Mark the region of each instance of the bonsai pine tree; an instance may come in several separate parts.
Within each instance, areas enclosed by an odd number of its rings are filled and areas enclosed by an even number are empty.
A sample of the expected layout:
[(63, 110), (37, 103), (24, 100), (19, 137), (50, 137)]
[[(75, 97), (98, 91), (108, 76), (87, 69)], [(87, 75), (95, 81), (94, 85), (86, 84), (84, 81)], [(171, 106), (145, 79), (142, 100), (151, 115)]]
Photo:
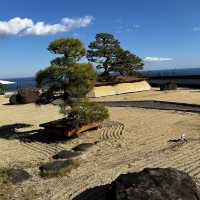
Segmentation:
[(96, 72), (91, 64), (85, 63), (79, 63), (80, 59), (87, 53), (81, 41), (77, 39), (71, 38), (63, 38), (54, 41), (49, 44), (48, 50), (52, 53), (60, 56), (51, 61), (50, 66), (44, 69), (39, 71), (36, 75), (36, 81), (38, 85), (44, 89), (44, 95), (48, 100), (51, 99), (59, 98), (59, 104), (61, 111), (66, 117), (66, 123), (74, 128), (89, 123), (96, 122), (100, 122), (108, 117), (108, 113), (107, 109), (102, 106), (95, 103), (90, 103), (86, 97), (88, 93), (92, 90), (95, 84), (96, 80)]
[(121, 74), (122, 75), (127, 75), (134, 74), (135, 71), (143, 68), (144, 63), (143, 65), (142, 59), (128, 51), (121, 48), (120, 43), (112, 34), (106, 33), (100, 33), (96, 35), (96, 39), (95, 41), (90, 43), (89, 45), (89, 49), (87, 53), (87, 57), (89, 61), (94, 63), (97, 64), (97, 69), (103, 69), (102, 77), (103, 76), (109, 78), (110, 72), (117, 72)]
[(111, 65), (115, 62), (116, 54), (117, 50), (120, 48), (120, 44), (118, 40), (116, 40), (112, 34), (106, 33), (99, 33), (96, 35), (96, 39), (95, 41), (90, 43), (89, 45), (89, 49), (87, 53), (87, 57), (89, 61), (97, 64), (97, 69), (102, 69), (103, 71), (102, 75), (106, 77), (109, 77), (109, 74), (111, 70)]
[(77, 39), (71, 38), (62, 38), (54, 41), (49, 44), (48, 50), (52, 53), (58, 55), (62, 55), (52, 60), (50, 66), (45, 69), (38, 72), (36, 76), (36, 81), (39, 86), (45, 86), (47, 89), (45, 94), (48, 94), (48, 98), (55, 95), (55, 91), (62, 94), (62, 100), (70, 102), (72, 98), (81, 98), (85, 96), (93, 87), (95, 83), (96, 77), (96, 73), (90, 64), (77, 63), (85, 55), (86, 51), (81, 41)]

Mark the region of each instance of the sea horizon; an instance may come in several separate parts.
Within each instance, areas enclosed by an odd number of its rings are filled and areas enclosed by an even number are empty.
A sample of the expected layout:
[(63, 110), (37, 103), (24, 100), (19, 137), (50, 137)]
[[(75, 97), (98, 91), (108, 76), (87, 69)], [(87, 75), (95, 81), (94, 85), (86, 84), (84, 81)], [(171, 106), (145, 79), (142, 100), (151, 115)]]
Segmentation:
[[(200, 75), (200, 70), (200, 66), (198, 67), (193, 67), (177, 68), (179, 67), (173, 68), (157, 69), (145, 69), (140, 71), (146, 75), (145, 73), (150, 72), (181, 72), (186, 73), (183, 75), (188, 75), (188, 71), (189, 72), (191, 73), (189, 74)], [(0, 77), (1, 80), (10, 80), (27, 79), (33, 79), (35, 78), (35, 74), (34, 76), (28, 75), (30, 76), (22, 76), (6, 77)], [(195, 74), (198, 72), (199, 74)]]
[[(146, 73), (147, 72), (171, 72), (169, 71), (173, 72), (178, 71), (176, 72), (181, 72), (181, 71), (185, 73), (190, 72), (190, 73), (199, 72), (199, 74), (194, 74), (196, 75), (200, 75), (200, 66), (198, 67), (181, 67), (183, 68), (178, 67), (170, 68), (172, 67), (161, 69), (162, 68), (158, 69), (144, 69), (139, 71)], [(35, 78), (35, 75), (31, 76), (32, 75), (28, 75), (26, 76), (21, 76), (5, 77), (0, 77), (1, 80), (11, 80), (24, 79)], [(185, 75), (187, 75), (186, 73)]]
[[(200, 68), (175, 68), (177, 69), (172, 69), (154, 70), (143, 70), (142, 73), (145, 77), (149, 78), (153, 78), (157, 77), (161, 79), (164, 77), (183, 76), (200, 76)], [(15, 82), (15, 84), (7, 85), (6, 88), (7, 91), (15, 91), (19, 88), (28, 87), (36, 87), (35, 76), (28, 76), (26, 77), (22, 77), (8, 78), (4, 78), (1, 80), (6, 80), (8, 81)], [(200, 85), (200, 80), (194, 79), (196, 80), (190, 80), (181, 79), (177, 80), (177, 83), (183, 84), (194, 85)], [(162, 80), (158, 80), (154, 81), (155, 80), (149, 82), (155, 84), (161, 83), (164, 81)]]

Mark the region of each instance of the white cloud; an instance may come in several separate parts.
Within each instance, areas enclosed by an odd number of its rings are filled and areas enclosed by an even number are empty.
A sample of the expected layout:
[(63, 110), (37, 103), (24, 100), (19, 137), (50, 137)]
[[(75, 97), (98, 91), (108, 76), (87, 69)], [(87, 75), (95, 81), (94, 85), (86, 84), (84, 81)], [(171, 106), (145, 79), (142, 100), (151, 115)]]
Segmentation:
[(160, 62), (167, 61), (171, 61), (174, 59), (170, 58), (156, 57), (146, 57), (145, 56), (144, 61), (153, 62)]
[(14, 18), (8, 21), (0, 21), (0, 35), (16, 35), (20, 33), (22, 32), (20, 31), (22, 31), (28, 27), (30, 27), (34, 25), (32, 20), (30, 19), (25, 18), (23, 19), (17, 17), (15, 18)]
[(31, 19), (25, 18), (21, 18), (17, 17), (9, 20), (10, 21), (0, 21), (0, 36), (15, 35), (48, 35), (55, 34), (61, 32), (66, 32), (79, 28), (87, 27), (90, 23), (91, 24), (94, 19), (92, 16), (84, 16), (86, 17), (78, 18), (63, 18), (60, 23), (54, 24), (49, 24), (45, 22), (41, 21), (39, 22), (35, 22)]
[(85, 27), (89, 25), (93, 20), (94, 18), (91, 16), (86, 16), (83, 18), (79, 18), (75, 19), (71, 18), (63, 18), (62, 21), (65, 26), (69, 29), (71, 29), (71, 27)]
[(46, 35), (55, 34), (59, 32), (65, 32), (66, 30), (65, 26), (61, 24), (54, 24), (52, 25), (46, 24), (43, 22), (37, 22), (37, 23), (30, 27), (28, 27), (24, 30), (22, 34), (25, 35)]

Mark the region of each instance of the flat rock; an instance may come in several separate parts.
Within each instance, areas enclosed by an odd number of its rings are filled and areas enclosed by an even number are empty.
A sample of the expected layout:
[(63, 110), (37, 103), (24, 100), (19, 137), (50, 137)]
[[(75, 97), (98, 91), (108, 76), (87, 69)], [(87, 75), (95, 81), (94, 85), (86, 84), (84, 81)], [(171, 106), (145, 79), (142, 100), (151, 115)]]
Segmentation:
[(61, 169), (67, 167), (72, 164), (71, 160), (67, 160), (65, 161), (56, 161), (47, 163), (39, 167), (41, 168), (38, 168), (42, 171), (46, 171), (55, 170)]
[[(117, 179), (110, 184), (103, 186), (99, 186), (103, 189), (99, 189), (99, 187), (87, 190), (75, 198), (73, 199), (76, 200), (86, 199), (89, 200), (147, 200), (200, 200), (200, 192), (192, 178), (187, 174), (183, 172), (170, 168), (165, 169), (157, 168), (155, 169), (145, 169), (141, 172), (137, 173), (132, 173), (120, 175)], [(94, 191), (98, 191), (97, 193)]]
[(85, 151), (92, 147), (92, 146), (96, 144), (97, 143), (84, 143), (80, 144), (74, 147), (72, 150), (77, 151)]
[(32, 177), (30, 176), (32, 175), (28, 175), (30, 174), (26, 171), (22, 169), (11, 169), (10, 171), (11, 179), (13, 183), (19, 183), (27, 180)]
[(50, 177), (59, 176), (63, 176), (69, 173), (70, 173), (71, 170), (76, 168), (80, 165), (79, 164), (78, 160), (66, 160), (62, 161), (55, 161), (47, 163), (39, 167), (40, 173), (41, 171), (40, 175), (44, 177)]
[(3, 179), (6, 183), (10, 182), (14, 184), (20, 183), (25, 181), (29, 179), (30, 177), (31, 179), (31, 175), (29, 175), (29, 173), (22, 169), (16, 169), (12, 168), (14, 169), (1, 169), (0, 172), (0, 179)]
[(53, 159), (68, 159), (76, 157), (82, 154), (81, 153), (81, 152), (69, 150), (64, 150), (62, 151), (61, 151), (57, 154), (53, 156)]

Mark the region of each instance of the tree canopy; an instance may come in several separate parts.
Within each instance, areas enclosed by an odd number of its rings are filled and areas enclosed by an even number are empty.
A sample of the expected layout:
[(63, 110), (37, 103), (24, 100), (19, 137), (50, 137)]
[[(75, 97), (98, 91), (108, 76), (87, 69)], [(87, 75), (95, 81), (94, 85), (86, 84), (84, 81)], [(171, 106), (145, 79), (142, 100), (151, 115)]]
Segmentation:
[(51, 62), (52, 64), (56, 64), (60, 66), (62, 65), (66, 65), (72, 63), (74, 63), (80, 60), (86, 53), (86, 51), (84, 47), (82, 42), (78, 39), (74, 38), (63, 38), (52, 41), (49, 45), (48, 48), (48, 49), (51, 53), (55, 54), (59, 55), (57, 54), (63, 55), (62, 57), (58, 57), (52, 61)]
[(112, 34), (106, 33), (98, 33), (95, 40), (89, 44), (89, 49), (87, 52), (87, 57), (89, 61), (95, 63), (98, 70), (99, 69), (103, 69), (103, 71), (102, 75), (105, 76), (109, 77), (111, 71), (112, 72), (118, 72), (122, 75), (128, 75), (132, 74), (137, 70), (142, 69), (144, 64), (143, 65), (142, 59), (128, 51), (121, 48), (120, 43)]
[(118, 40), (116, 40), (112, 34), (106, 33), (100, 33), (96, 35), (96, 39), (95, 41), (90, 43), (89, 45), (89, 49), (87, 53), (87, 57), (89, 61), (97, 64), (97, 68), (99, 69), (103, 69), (104, 70), (103, 74), (106, 76), (109, 75), (111, 65), (114, 63), (116, 56), (116, 51), (120, 48), (120, 44)]
[(116, 53), (116, 57), (115, 61), (111, 64), (111, 71), (115, 72), (119, 72), (122, 75), (131, 75), (135, 74), (136, 71), (139, 70), (143, 69), (144, 64), (141, 58), (140, 58), (134, 54), (127, 50), (123, 50), (122, 48), (119, 48)]
[(85, 63), (77, 63), (77, 61), (81, 59), (85, 54), (86, 51), (81, 41), (77, 39), (71, 38), (62, 38), (51, 42), (48, 48), (49, 51), (55, 54), (60, 54), (64, 56), (58, 57), (51, 61), (51, 65), (44, 69), (39, 71), (36, 75), (36, 81), (39, 86), (44, 86), (47, 88), (46, 92), (50, 95), (54, 95), (55, 92), (62, 92), (64, 100), (69, 103), (74, 98), (81, 98), (85, 96), (93, 87), (95, 83), (96, 79), (96, 73), (94, 69), (91, 64)]
[(64, 100), (65, 100), (69, 103), (74, 98), (82, 98), (94, 87), (96, 80), (96, 73), (94, 69), (91, 64), (83, 64), (77, 63), (67, 68), (60, 67), (56, 65), (50, 66), (45, 69), (39, 71), (36, 75), (36, 82), (37, 82), (39, 86), (43, 86), (47, 88), (47, 92), (50, 96), (50, 94), (53, 96), (55, 92), (62, 92)]

